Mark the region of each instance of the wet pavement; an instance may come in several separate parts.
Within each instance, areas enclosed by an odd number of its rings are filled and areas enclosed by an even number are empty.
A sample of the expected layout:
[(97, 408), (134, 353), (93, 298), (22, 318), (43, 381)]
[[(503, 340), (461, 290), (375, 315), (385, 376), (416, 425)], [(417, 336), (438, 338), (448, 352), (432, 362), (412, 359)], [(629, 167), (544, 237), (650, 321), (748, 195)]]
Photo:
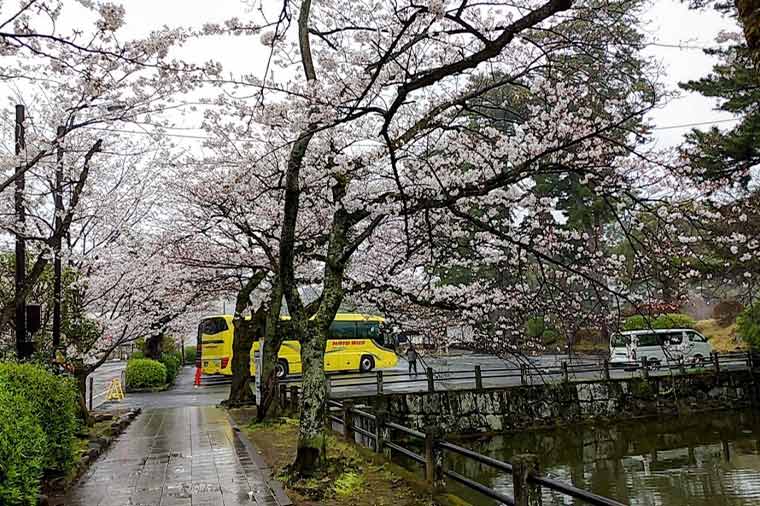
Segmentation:
[(215, 406), (228, 397), (229, 391), (229, 384), (204, 385), (199, 387), (194, 386), (195, 367), (184, 367), (180, 371), (172, 388), (164, 392), (154, 393), (126, 393), (125, 399), (121, 401), (107, 401), (100, 405), (98, 409), (105, 410), (120, 408), (131, 408), (140, 407), (144, 409), (178, 407), (201, 406)]
[(259, 458), (246, 447), (247, 443), (233, 427), (224, 410), (210, 406), (152, 409), (143, 412), (85, 474), (60, 504), (71, 506), (123, 505), (128, 506), (264, 506), (278, 506), (290, 503), (284, 496), (278, 498), (277, 484), (268, 480), (269, 470), (264, 467)]

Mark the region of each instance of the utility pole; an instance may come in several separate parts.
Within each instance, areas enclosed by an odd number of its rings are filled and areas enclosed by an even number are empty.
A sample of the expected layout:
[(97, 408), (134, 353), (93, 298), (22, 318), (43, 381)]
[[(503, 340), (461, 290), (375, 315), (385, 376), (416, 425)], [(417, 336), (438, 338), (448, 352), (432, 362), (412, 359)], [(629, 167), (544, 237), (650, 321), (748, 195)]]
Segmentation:
[(66, 129), (62, 126), (58, 126), (56, 135), (57, 151), (57, 161), (55, 173), (54, 201), (55, 207), (54, 232), (54, 296), (53, 319), (52, 338), (54, 352), (60, 346), (61, 324), (61, 309), (62, 289), (61, 246), (62, 240), (61, 233), (62, 225), (63, 203), (63, 139)]
[(20, 157), (25, 151), (25, 107), (19, 103), (15, 109), (15, 152), (17, 160), (17, 169), (15, 184), (16, 237), (15, 260), (15, 319), (17, 354), (22, 359), (29, 355), (28, 350), (26, 331), (26, 301), (22, 293), (25, 287), (25, 266), (26, 262), (25, 253), (25, 224), (26, 220), (24, 202), (25, 178), (25, 167)]

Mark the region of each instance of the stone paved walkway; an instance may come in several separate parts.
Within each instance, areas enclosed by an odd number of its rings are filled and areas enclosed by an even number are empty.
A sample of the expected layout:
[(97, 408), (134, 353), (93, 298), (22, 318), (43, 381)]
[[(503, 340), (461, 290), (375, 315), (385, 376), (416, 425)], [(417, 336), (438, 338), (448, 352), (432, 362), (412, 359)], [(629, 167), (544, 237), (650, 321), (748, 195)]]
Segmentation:
[(267, 482), (268, 471), (256, 464), (222, 409), (210, 406), (194, 406), (174, 408), (145, 410), (133, 423), (93, 465), (64, 500), (65, 506), (121, 506), (237, 506), (277, 506), (290, 503), (282, 495), (274, 493)]

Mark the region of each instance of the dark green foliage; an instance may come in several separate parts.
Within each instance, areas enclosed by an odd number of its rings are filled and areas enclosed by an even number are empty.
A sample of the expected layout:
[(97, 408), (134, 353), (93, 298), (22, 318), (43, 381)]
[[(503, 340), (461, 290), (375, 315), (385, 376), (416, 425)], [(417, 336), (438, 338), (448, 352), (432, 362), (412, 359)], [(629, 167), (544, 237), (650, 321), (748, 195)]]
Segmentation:
[(46, 471), (65, 472), (70, 468), (74, 460), (74, 438), (79, 426), (78, 415), (78, 394), (75, 382), (68, 377), (57, 376), (38, 365), (26, 364), (5, 363), (0, 365), (0, 389), (26, 398), (29, 402), (33, 415), (37, 418), (46, 438), (46, 451), (43, 457), (43, 467)]
[(144, 388), (157, 387), (167, 383), (167, 369), (165, 365), (158, 361), (147, 359), (132, 359), (128, 361), (126, 369), (126, 384), (127, 388)]
[(760, 302), (757, 302), (745, 308), (737, 318), (737, 334), (754, 349), (760, 348)]
[(655, 329), (686, 328), (695, 328), (696, 321), (688, 315), (682, 314), (674, 313), (661, 315), (654, 318), (650, 318), (640, 315), (636, 315), (629, 317), (624, 321), (623, 330), (645, 330), (650, 328)]
[(0, 504), (9, 506), (36, 505), (39, 485), (46, 453), (46, 438), (29, 402), (25, 397), (3, 387), (0, 392)]
[(540, 338), (545, 346), (550, 346), (556, 344), (560, 336), (557, 330), (548, 325), (543, 316), (537, 316), (527, 320), (526, 325), (526, 334), (529, 338), (536, 339)]
[(166, 381), (169, 383), (173, 383), (180, 369), (181, 365), (181, 357), (176, 353), (163, 353), (161, 356), (160, 361), (166, 368)]
[(132, 359), (141, 359), (145, 358), (145, 356), (143, 352), (139, 350), (137, 350), (132, 353), (129, 358)]
[(751, 179), (749, 168), (760, 164), (760, 110), (757, 106), (760, 101), (760, 73), (754, 65), (746, 46), (741, 45), (723, 49), (706, 51), (720, 58), (720, 63), (714, 66), (712, 74), (698, 80), (680, 84), (682, 88), (719, 100), (719, 109), (739, 116), (740, 120), (735, 126), (721, 130), (715, 127), (707, 131), (693, 130), (687, 137), (687, 145), (684, 152), (702, 180), (716, 180), (727, 179), (737, 181), (746, 187)]
[(185, 346), (185, 365), (194, 365), (196, 361), (197, 351), (195, 346)]
[(722, 326), (726, 326), (733, 323), (744, 308), (742, 304), (735, 300), (726, 300), (718, 303), (713, 310), (713, 318)]

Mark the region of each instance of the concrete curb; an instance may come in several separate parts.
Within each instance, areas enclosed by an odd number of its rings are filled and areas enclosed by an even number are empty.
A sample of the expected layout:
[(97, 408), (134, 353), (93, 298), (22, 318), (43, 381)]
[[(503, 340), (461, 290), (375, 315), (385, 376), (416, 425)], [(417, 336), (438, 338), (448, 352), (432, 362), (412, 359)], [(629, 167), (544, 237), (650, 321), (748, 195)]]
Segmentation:
[(231, 425), (236, 436), (243, 445), (254, 464), (264, 477), (266, 485), (268, 486), (278, 506), (290, 506), (294, 504), (284, 491), (281, 483), (272, 477), (272, 470), (258, 452), (255, 446), (249, 439), (244, 432), (235, 422), (229, 413), (225, 409), (225, 413)]

